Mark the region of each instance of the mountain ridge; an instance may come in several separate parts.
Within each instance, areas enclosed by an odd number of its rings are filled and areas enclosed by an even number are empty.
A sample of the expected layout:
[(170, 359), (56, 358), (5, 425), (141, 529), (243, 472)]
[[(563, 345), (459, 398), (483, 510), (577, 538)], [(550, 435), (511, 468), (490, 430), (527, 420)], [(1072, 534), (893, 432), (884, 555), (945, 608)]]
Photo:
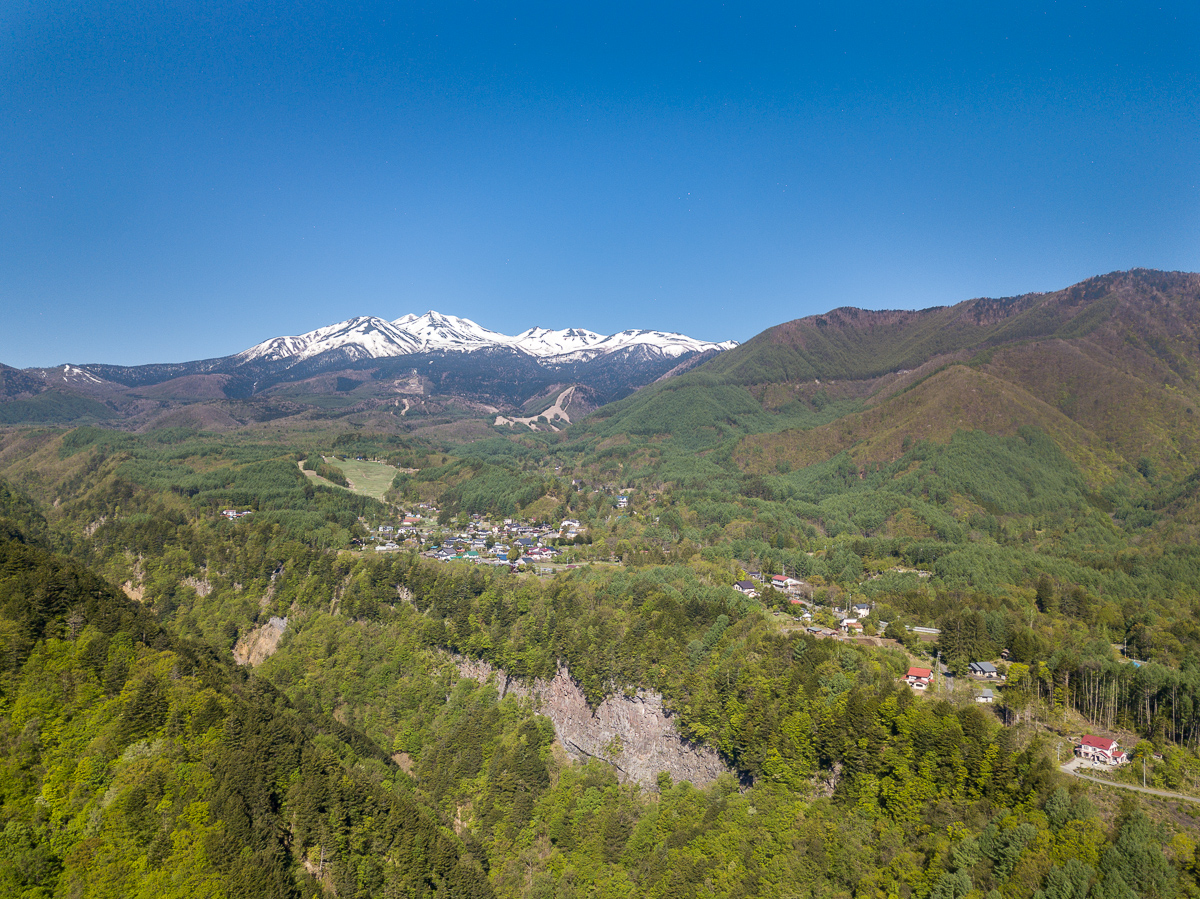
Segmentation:
[(947, 440), (955, 431), (977, 429), (1003, 437), (1028, 424), (1057, 435), (1067, 452), (1098, 486), (1145, 460), (1178, 476), (1192, 469), (1200, 435), (1200, 274), (1139, 269), (1098, 276), (1060, 290), (1000, 299), (985, 298), (921, 310), (863, 310), (847, 307), (782, 323), (671, 381), (654, 385), (603, 410), (590, 421), (571, 429), (571, 438), (602, 440), (624, 432), (653, 440), (684, 434), (689, 453), (725, 447), (743, 471), (760, 475), (812, 464), (845, 452), (861, 466), (897, 459), (913, 440)]
[[(519, 413), (526, 404), (556, 388), (579, 387), (577, 406), (582, 412), (622, 397), (674, 371), (736, 345), (734, 341), (714, 343), (663, 330), (627, 329), (608, 336), (580, 328), (556, 330), (534, 326), (514, 336), (488, 330), (469, 319), (430, 311), (422, 315), (408, 314), (393, 321), (362, 315), (298, 335), (274, 337), (230, 356), (185, 362), (131, 366), (69, 363), (49, 369), (7, 370), (0, 377), (0, 423), (62, 423), (116, 419), (136, 428), (186, 421), (192, 426), (220, 428), (299, 415), (328, 417), (365, 416), (413, 416), (410, 421)], [(245, 409), (216, 408), (221, 404), (250, 403)]]
[(736, 341), (712, 342), (698, 340), (678, 333), (644, 329), (628, 329), (606, 336), (585, 329), (573, 328), (554, 330), (535, 326), (513, 337), (489, 330), (468, 319), (431, 310), (420, 316), (409, 314), (393, 321), (369, 316), (359, 316), (299, 335), (273, 338), (230, 357), (245, 362), (266, 359), (274, 361), (290, 358), (304, 360), (332, 350), (340, 350), (357, 358), (383, 358), (434, 352), (474, 352), (482, 349), (511, 348), (554, 365), (584, 361), (634, 346), (649, 347), (671, 357), (714, 349), (728, 349), (737, 345)]

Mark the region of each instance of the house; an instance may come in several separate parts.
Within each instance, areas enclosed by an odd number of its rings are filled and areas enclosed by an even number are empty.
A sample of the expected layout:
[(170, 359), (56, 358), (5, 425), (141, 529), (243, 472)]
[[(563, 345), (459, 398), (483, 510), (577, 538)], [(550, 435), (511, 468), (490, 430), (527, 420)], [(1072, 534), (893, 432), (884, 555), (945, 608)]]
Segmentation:
[(858, 619), (862, 619), (868, 617), (871, 611), (871, 606), (868, 604), (855, 604), (852, 608), (854, 616)]
[(861, 635), (863, 632), (863, 624), (855, 618), (847, 618), (841, 621), (841, 627), (847, 634), (854, 635)]
[(627, 508), (629, 504), (629, 500), (627, 496), (622, 495), (617, 497), (616, 504), (617, 509), (623, 509)]
[(1076, 754), (1082, 758), (1097, 763), (1113, 765), (1121, 764), (1127, 761), (1126, 755), (1116, 740), (1088, 734), (1083, 736), (1080, 745), (1076, 747)]
[(752, 580), (739, 580), (734, 585), (734, 589), (743, 594), (749, 596), (757, 596), (757, 586)]
[(994, 702), (994, 696), (993, 691), (989, 688), (984, 688), (975, 698), (975, 703), (990, 704)]
[(923, 668), (914, 666), (909, 668), (904, 680), (915, 690), (925, 690), (932, 681), (932, 673), (931, 669)]
[(970, 674), (973, 676), (994, 679), (998, 678), (998, 672), (995, 666), (989, 662), (972, 662), (969, 664)]

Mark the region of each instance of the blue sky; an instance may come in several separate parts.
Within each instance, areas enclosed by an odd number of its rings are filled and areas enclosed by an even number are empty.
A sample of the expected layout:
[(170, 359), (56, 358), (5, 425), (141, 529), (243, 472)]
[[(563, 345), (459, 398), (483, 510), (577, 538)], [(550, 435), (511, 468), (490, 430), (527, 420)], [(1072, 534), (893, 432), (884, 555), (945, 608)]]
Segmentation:
[(1091, 275), (1130, 267), (1200, 270), (1200, 12), (1196, 3), (897, 3), (785, 4), (230, 2), (8, 0), (0, 14), (0, 362), (21, 367), (77, 362), (145, 363), (213, 357), (362, 314), (392, 318), (433, 308), (511, 334), (529, 327), (662, 328), (709, 339), (746, 339), (774, 324), (842, 305), (915, 308), (1066, 286)]

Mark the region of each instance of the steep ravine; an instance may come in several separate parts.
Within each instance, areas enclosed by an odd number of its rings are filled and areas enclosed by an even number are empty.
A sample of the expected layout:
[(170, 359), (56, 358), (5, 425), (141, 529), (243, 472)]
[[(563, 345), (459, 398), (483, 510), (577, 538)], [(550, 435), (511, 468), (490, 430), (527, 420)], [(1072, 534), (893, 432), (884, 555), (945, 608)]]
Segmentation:
[(551, 720), (560, 741), (570, 755), (576, 759), (597, 758), (613, 766), (621, 781), (653, 786), (659, 773), (666, 771), (676, 781), (688, 781), (698, 786), (707, 785), (728, 769), (714, 750), (687, 742), (677, 733), (664, 708), (661, 695), (639, 690), (634, 696), (614, 695), (604, 700), (594, 712), (589, 707), (583, 693), (563, 666), (552, 680), (537, 679), (530, 684), (482, 661), (455, 657), (461, 675), (483, 683), (493, 678), (502, 696), (510, 693), (533, 699), (538, 712)]

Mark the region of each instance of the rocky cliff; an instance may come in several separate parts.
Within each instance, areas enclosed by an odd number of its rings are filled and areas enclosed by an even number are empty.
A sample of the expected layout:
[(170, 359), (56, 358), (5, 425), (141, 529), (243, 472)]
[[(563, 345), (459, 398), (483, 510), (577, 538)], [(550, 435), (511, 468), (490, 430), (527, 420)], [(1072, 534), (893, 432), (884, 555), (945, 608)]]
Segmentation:
[(621, 780), (653, 787), (660, 772), (668, 772), (675, 781), (688, 781), (698, 786), (707, 785), (728, 769), (714, 750), (685, 741), (676, 731), (659, 694), (639, 690), (633, 696), (611, 695), (593, 712), (579, 687), (563, 666), (552, 680), (539, 679), (530, 683), (508, 676), (506, 672), (481, 661), (457, 658), (460, 675), (482, 682), (494, 679), (502, 696), (510, 693), (533, 699), (539, 713), (550, 719), (563, 746), (576, 759), (597, 758), (613, 766)]
[(262, 663), (276, 651), (287, 625), (287, 618), (271, 617), (267, 623), (240, 637), (233, 650), (234, 659), (237, 664), (254, 666)]

